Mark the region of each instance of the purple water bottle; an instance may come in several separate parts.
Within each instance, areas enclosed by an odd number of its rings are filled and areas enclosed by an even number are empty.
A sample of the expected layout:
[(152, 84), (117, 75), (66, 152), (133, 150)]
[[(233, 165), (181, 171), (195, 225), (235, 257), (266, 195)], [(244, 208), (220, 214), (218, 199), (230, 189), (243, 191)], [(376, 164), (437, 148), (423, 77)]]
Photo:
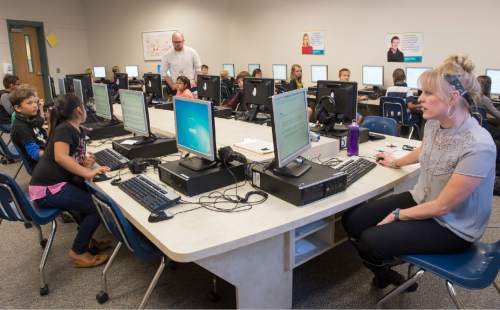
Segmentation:
[(347, 150), (348, 156), (357, 156), (359, 153), (359, 127), (355, 120), (353, 120), (352, 124), (348, 126), (347, 146)]

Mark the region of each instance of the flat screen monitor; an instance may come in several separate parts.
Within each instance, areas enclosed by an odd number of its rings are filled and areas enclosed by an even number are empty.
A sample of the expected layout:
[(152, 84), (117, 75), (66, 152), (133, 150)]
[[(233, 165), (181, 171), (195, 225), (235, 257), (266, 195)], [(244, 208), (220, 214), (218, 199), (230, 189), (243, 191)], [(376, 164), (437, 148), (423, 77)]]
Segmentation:
[(107, 84), (97, 83), (92, 84), (94, 96), (94, 101), (96, 113), (97, 116), (103, 118), (107, 120), (112, 120), (112, 104), (110, 98), (108, 86)]
[(73, 86), (74, 94), (78, 97), (79, 97), (82, 102), (86, 102), (84, 100), (84, 98), (82, 86), (82, 81), (78, 79), (73, 79)]
[(145, 88), (145, 93), (154, 96), (152, 97), (156, 99), (160, 99), (163, 97), (162, 92), (162, 86), (161, 75), (159, 74), (151, 73), (147, 73), (143, 75), (143, 76)]
[(221, 81), (220, 76), (202, 75), (197, 75), (197, 82), (198, 98), (205, 100), (212, 101), (213, 105), (219, 105), (221, 96)]
[(486, 75), (490, 77), (492, 81), (491, 88), (491, 94), (500, 96), (500, 69), (487, 69), (486, 71)]
[(248, 64), (248, 71), (251, 75), (255, 69), (260, 69), (260, 64)]
[(215, 161), (215, 151), (216, 153), (214, 123), (212, 111), (212, 105), (210, 101), (206, 101), (195, 99), (189, 99), (181, 97), (174, 97), (174, 113), (176, 132), (177, 146), (179, 150), (183, 150), (210, 161)]
[(128, 89), (129, 84), (128, 81), (128, 74), (126, 73), (116, 73), (115, 76), (116, 80), (115, 82), (118, 86), (119, 89)]
[(223, 70), (224, 70), (228, 71), (229, 75), (229, 76), (234, 78), (235, 76), (235, 71), (234, 64), (223, 64)]
[(328, 66), (326, 65), (311, 65), (311, 80), (313, 83), (317, 83), (317, 81), (324, 80), (328, 80)]
[(252, 105), (268, 105), (272, 102), (270, 100), (274, 93), (274, 79), (269, 79), (247, 78), (244, 80), (243, 93), (243, 99), (244, 105), (248, 108)]
[(273, 68), (273, 79), (276, 80), (287, 80), (287, 65), (285, 64), (274, 64), (272, 68)]
[(362, 77), (363, 85), (372, 86), (383, 86), (384, 74), (384, 67), (382, 66), (371, 66), (363, 65), (362, 68)]
[[(317, 88), (317, 104), (318, 106), (320, 99), (328, 112), (336, 115), (338, 121), (345, 122), (350, 122), (356, 118), (357, 110), (357, 82), (329, 81), (318, 81)], [(329, 96), (333, 98), (334, 102), (334, 105), (325, 104), (322, 100), (325, 96)]]
[(97, 78), (106, 78), (106, 71), (104, 66), (94, 66), (93, 69), (94, 77)]
[(406, 67), (406, 78), (407, 86), (410, 88), (414, 89), (418, 89), (420, 88), (418, 83), (420, 77), (423, 72), (428, 71), (433, 69), (430, 67)]
[[(292, 91), (273, 96), (272, 99), (272, 119), (273, 117), (272, 127), (275, 157), (275, 168), (284, 168), (307, 150), (311, 148), (311, 144), (309, 136), (309, 125), (307, 109), (307, 89), (298, 89)], [(304, 168), (298, 164), (298, 168)]]
[(83, 99), (84, 103), (87, 103), (89, 100), (89, 98), (93, 97), (92, 87), (91, 82), (91, 76), (92, 75), (84, 73), (86, 74), (74, 74), (66, 75), (65, 79), (66, 93), (73, 93), (74, 91), (74, 85), (73, 80), (76, 79), (80, 80), (82, 85), (80, 86), (82, 87)]
[(148, 109), (145, 103), (143, 92), (130, 90), (120, 89), (119, 92), (123, 118), (124, 129), (131, 132), (141, 136), (148, 137), (150, 136), (150, 130), (148, 113)]
[(127, 76), (131, 78), (135, 78), (139, 77), (139, 70), (137, 65), (129, 65), (125, 66), (125, 72), (129, 75)]
[(59, 95), (63, 95), (67, 93), (66, 92), (65, 79), (63, 78), (58, 78)]

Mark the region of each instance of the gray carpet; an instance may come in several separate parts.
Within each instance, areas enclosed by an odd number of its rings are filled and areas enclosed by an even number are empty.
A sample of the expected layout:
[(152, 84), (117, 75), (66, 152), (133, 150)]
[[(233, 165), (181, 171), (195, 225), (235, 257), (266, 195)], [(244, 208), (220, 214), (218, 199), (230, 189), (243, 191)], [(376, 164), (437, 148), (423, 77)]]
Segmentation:
[[(131, 255), (126, 249), (122, 249), (109, 274), (110, 300), (103, 307), (96, 302), (95, 295), (100, 290), (100, 277), (103, 267), (91, 269), (76, 269), (71, 266), (66, 256), (75, 232), (75, 225), (60, 223), (53, 248), (47, 264), (46, 271), (50, 289), (50, 295), (43, 297), (39, 296), (38, 266), (41, 253), (35, 229), (25, 229), (22, 224), (3, 221), (0, 225), (1, 244), (0, 249), (0, 308), (137, 308), (144, 293), (157, 267), (156, 265), (143, 263)], [(301, 266), (294, 270), (293, 308), (374, 308), (377, 301), (389, 288), (383, 291), (372, 288), (370, 284), (371, 278), (370, 272), (363, 267), (352, 246), (348, 242)], [(235, 308), (235, 290), (233, 286), (219, 279), (219, 288), (222, 298), (218, 303), (212, 303), (208, 298), (212, 276), (209, 272), (194, 264), (179, 264), (174, 270), (166, 268), (148, 304), (148, 308)], [(444, 282), (430, 274), (425, 274), (416, 293), (405, 293), (384, 306), (388, 308), (454, 308), (453, 302), (448, 297)], [(467, 291), (457, 287), (458, 294), (466, 308), (491, 308), (500, 309), (500, 297), (492, 286), (480, 291)], [(491, 222), (500, 223), (500, 198), (495, 197)], [(489, 229), (482, 240), (491, 242), (499, 239), (500, 229)], [(0, 166), (0, 171), (14, 174), (18, 164), (12, 164), (7, 166)], [(18, 179), (20, 184), (26, 186), (28, 179), (24, 170)], [(98, 230), (98, 237), (111, 237), (103, 230)], [(405, 272), (405, 266), (398, 266), (397, 270)], [(44, 234), (48, 235), (48, 227), (44, 227)]]

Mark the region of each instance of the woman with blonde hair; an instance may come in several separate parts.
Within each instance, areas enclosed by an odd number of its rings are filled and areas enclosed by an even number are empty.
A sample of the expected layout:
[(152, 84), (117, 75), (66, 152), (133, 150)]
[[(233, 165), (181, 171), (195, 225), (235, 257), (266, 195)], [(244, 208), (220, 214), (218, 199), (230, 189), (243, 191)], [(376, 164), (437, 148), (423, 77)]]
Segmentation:
[[(420, 163), (420, 174), (416, 185), (411, 191), (368, 202), (349, 211), (343, 218), (343, 224), (365, 264), (375, 275), (372, 284), (379, 288), (384, 288), (390, 284), (399, 285), (404, 281), (403, 276), (389, 268), (395, 257), (408, 254), (444, 254), (462, 252), (480, 239), (484, 232), (491, 213), (493, 188), (495, 179), (495, 170), (496, 148), (491, 135), (471, 116), (470, 111), (480, 94), (480, 87), (473, 73), (474, 65), (468, 57), (459, 55), (449, 56), (437, 69), (425, 72), (419, 77), (423, 92), (419, 99), (426, 122), (422, 145), (400, 158), (394, 158), (385, 152), (377, 155), (378, 161), (381, 165), (396, 169), (409, 165)], [(415, 284), (407, 290), (417, 289)]]
[(293, 90), (301, 88), (303, 88), (302, 77), (302, 69), (300, 65), (296, 64), (294, 64), (293, 66), (292, 64), (290, 75), (289, 90)]

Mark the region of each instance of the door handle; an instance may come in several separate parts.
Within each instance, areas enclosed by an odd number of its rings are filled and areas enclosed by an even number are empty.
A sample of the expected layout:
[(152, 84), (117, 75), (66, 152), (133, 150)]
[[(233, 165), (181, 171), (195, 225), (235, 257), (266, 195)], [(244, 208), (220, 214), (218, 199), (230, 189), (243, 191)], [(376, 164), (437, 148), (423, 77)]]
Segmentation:
[(36, 75), (38, 76), (42, 76), (44, 75), (40, 72), (37, 72)]

